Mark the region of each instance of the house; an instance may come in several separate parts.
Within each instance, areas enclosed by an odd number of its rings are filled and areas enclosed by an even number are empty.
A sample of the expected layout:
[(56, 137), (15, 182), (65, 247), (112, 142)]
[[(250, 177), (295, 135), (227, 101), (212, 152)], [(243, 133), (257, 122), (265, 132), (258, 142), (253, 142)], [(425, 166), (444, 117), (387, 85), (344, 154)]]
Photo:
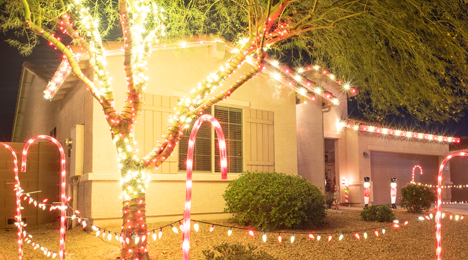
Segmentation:
[[(199, 219), (226, 218), (222, 195), (228, 184), (243, 171), (273, 171), (301, 175), (326, 192), (325, 180), (340, 182), (345, 177), (350, 186), (349, 203), (363, 206), (363, 177), (371, 176), (371, 204), (390, 204), (390, 177), (397, 177), (399, 189), (411, 180), (411, 172), (414, 165), (421, 165), (425, 174), (416, 176), (418, 182), (434, 183), (439, 163), (449, 153), (448, 142), (458, 142), (455, 138), (383, 128), (347, 120), (347, 96), (356, 94), (357, 90), (342, 82), (319, 66), (310, 66), (295, 71), (267, 57), (263, 71), (231, 95), (229, 99), (221, 102), (208, 111), (220, 120), (227, 139), (229, 170), (228, 180), (221, 180), (217, 163), (216, 137), (208, 124), (202, 126), (196, 141), (193, 182), (192, 216)], [(97, 225), (121, 225), (120, 176), (115, 148), (100, 106), (87, 91), (85, 86), (73, 75), (67, 76), (66, 69), (59, 68), (52, 79), (40, 78), (41, 70), (24, 65), (13, 132), (13, 142), (23, 142), (34, 135), (54, 133), (61, 143), (68, 148), (69, 190), (73, 207), (77, 208)], [(144, 97), (145, 105), (134, 130), (140, 157), (148, 153), (158, 141), (175, 106), (197, 83), (224, 64), (232, 48), (220, 39), (205, 39), (200, 41), (184, 44), (184, 48), (173, 49), (165, 45), (155, 46), (155, 51), (148, 60), (149, 83)], [(184, 159), (186, 155), (187, 139), (183, 138), (172, 156), (160, 167), (152, 173), (147, 195), (147, 221), (180, 219), (184, 209), (185, 185)], [(123, 106), (125, 87), (122, 59), (121, 44), (108, 41), (105, 45), (108, 67), (113, 85), (117, 110)], [(246, 64), (223, 84), (227, 86), (236, 80), (250, 65)], [(93, 74), (83, 53), (80, 65), (92, 80)], [(450, 184), (450, 170), (446, 170), (445, 182)], [(344, 202), (344, 190), (340, 187), (340, 202)], [(445, 199), (450, 200), (450, 194), (445, 194)], [(44, 98), (45, 89), (49, 100)]]

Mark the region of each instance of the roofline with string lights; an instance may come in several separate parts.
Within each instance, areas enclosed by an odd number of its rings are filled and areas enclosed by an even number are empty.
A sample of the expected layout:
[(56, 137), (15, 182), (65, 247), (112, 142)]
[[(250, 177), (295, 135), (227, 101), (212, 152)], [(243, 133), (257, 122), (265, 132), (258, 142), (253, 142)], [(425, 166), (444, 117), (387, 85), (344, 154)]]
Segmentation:
[[(339, 79), (333, 74), (326, 69), (318, 65), (311, 65), (293, 69), (267, 56), (262, 72), (294, 91), (299, 95), (304, 97), (308, 100), (315, 101), (317, 96), (322, 97), (323, 101), (333, 106), (339, 106), (339, 99), (335, 96), (321, 84), (310, 79), (302, 74), (309, 71), (317, 73), (321, 77), (325, 77), (343, 88), (341, 91), (349, 96), (354, 96), (358, 94), (357, 88)], [(352, 129), (384, 136), (391, 136), (411, 139), (416, 140), (435, 141), (447, 143), (460, 143), (460, 138), (433, 134), (400, 130), (378, 126), (368, 125), (364, 123), (348, 119), (339, 123), (340, 127), (345, 127), (348, 129)], [(60, 65), (44, 91), (46, 99), (52, 100), (54, 95), (70, 74), (70, 66), (65, 58)], [(219, 38), (208, 38), (190, 42), (182, 41), (180, 43), (172, 45), (161, 44), (152, 47), (153, 50), (164, 50), (180, 48), (186, 48), (211, 45), (220, 42), (225, 43), (223, 39)], [(106, 51), (106, 56), (115, 56), (123, 53), (120, 48), (116, 48), (120, 44), (112, 42), (108, 42), (109, 50)], [(76, 46), (75, 51), (80, 60), (87, 60), (86, 56), (79, 52)], [(238, 50), (226, 44), (227, 49), (233, 53)], [(253, 61), (252, 57), (248, 56), (246, 61), (251, 64)]]
[(404, 138), (411, 140), (431, 141), (443, 143), (460, 143), (460, 137), (453, 137), (420, 132), (405, 131), (400, 129), (388, 128), (380, 126), (370, 125), (363, 123), (359, 121), (351, 120), (340, 121), (339, 125), (341, 128), (350, 129), (357, 131), (371, 133), (382, 136), (390, 136)]

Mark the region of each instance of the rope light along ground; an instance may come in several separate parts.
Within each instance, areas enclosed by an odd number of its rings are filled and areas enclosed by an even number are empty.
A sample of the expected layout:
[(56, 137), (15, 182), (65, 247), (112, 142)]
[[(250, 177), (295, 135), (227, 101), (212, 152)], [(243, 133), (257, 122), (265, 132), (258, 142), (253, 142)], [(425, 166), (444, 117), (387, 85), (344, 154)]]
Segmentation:
[(194, 123), (189, 140), (186, 166), (187, 170), (186, 183), (186, 194), (185, 207), (183, 221), (183, 235), (184, 233), (182, 251), (183, 249), (183, 260), (189, 260), (190, 240), (190, 223), (191, 205), (192, 183), (193, 154), (194, 152), (196, 135), (197, 135), (199, 129), (203, 122), (208, 121), (212, 124), (216, 131), (218, 137), (219, 151), (220, 155), (221, 173), (221, 179), (227, 179), (227, 169), (226, 146), (224, 135), (221, 126), (217, 120), (211, 115), (206, 114), (199, 117), (195, 123)]

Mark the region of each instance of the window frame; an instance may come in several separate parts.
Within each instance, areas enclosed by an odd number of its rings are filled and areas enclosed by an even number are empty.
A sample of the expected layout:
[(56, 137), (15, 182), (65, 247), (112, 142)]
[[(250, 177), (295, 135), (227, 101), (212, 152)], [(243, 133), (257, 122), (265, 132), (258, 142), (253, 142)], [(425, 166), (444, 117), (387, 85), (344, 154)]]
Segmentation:
[[(222, 107), (239, 109), (241, 114), (241, 140), (242, 162), (241, 161), (242, 171), (240, 172), (229, 172), (229, 174), (240, 174), (244, 171), (245, 163), (245, 155), (244, 151), (245, 147), (244, 129), (245, 120), (244, 115), (244, 106), (228, 105), (223, 104), (221, 105), (213, 105), (209, 115), (215, 116), (216, 107)], [(207, 171), (193, 170), (193, 174), (219, 174), (220, 172), (216, 170), (216, 140), (214, 127), (210, 127), (210, 135), (211, 141), (210, 145), (211, 149), (211, 171)], [(179, 168), (179, 173), (184, 173), (187, 171)], [(179, 148), (179, 161), (182, 158), (180, 152)], [(225, 132), (223, 128), (223, 132), (226, 136), (226, 130)], [(191, 134), (187, 133), (189, 135)]]

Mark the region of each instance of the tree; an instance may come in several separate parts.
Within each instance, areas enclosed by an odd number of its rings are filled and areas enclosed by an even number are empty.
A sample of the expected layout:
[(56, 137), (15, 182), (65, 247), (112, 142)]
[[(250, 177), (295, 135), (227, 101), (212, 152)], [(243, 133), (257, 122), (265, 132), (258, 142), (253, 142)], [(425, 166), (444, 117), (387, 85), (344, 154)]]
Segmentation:
[[(290, 0), (159, 0), (130, 0), (117, 2), (112, 0), (0, 0), (1, 9), (0, 26), (3, 31), (14, 30), (27, 39), (23, 42), (13, 39), (8, 42), (26, 56), (42, 37), (60, 50), (71, 65), (73, 73), (84, 82), (95, 99), (101, 103), (120, 160), (123, 206), (123, 233), (125, 237), (146, 235), (145, 204), (145, 190), (149, 175), (144, 171), (159, 166), (170, 156), (184, 129), (207, 108), (227, 97), (260, 71), (267, 52), (281, 57), (287, 54), (298, 64), (312, 57), (316, 62), (326, 64), (360, 87), (360, 102), (367, 113), (380, 119), (389, 113), (398, 114), (405, 111), (422, 120), (442, 121), (451, 118), (457, 118), (466, 100), (466, 89), (463, 79), (467, 76), (466, 25), (466, 6), (460, 1), (410, 0), (312, 0), (308, 1)], [(134, 154), (132, 127), (142, 108), (142, 98), (147, 82), (145, 63), (153, 43), (201, 33), (221, 34), (238, 45), (226, 65), (203, 81), (178, 105), (161, 142), (145, 158), (137, 158)], [(113, 29), (121, 31), (124, 48), (124, 65), (127, 82), (126, 102), (122, 112), (114, 110), (113, 90), (106, 72), (106, 63), (102, 43)], [(149, 259), (146, 248), (147, 240), (131, 238), (127, 244), (123, 239), (121, 259)], [(70, 45), (80, 45), (88, 51), (96, 80), (92, 81), (81, 71)], [(237, 71), (249, 58), (255, 65), (233, 85), (211, 94), (222, 81)], [(53, 34), (57, 32), (67, 35), (61, 39)]]

